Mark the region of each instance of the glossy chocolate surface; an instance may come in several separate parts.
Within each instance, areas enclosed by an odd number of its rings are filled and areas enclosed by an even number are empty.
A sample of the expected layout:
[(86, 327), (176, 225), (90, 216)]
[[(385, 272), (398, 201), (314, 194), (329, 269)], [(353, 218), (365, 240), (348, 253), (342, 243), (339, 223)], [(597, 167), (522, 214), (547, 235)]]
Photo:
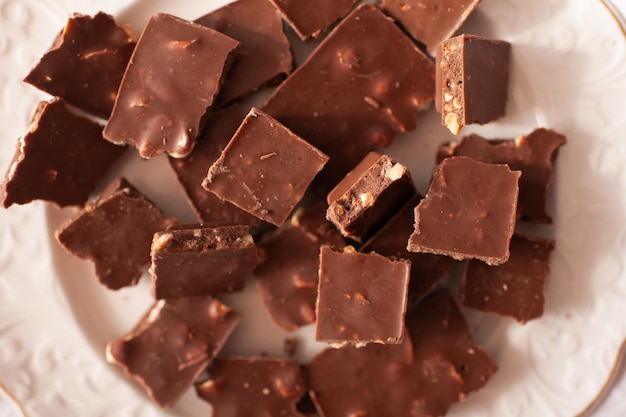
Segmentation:
[(305, 41), (312, 37), (317, 38), (321, 37), (332, 24), (348, 13), (351, 8), (358, 0), (309, 0), (305, 2), (298, 0), (269, 0), (281, 13), (285, 19), (291, 26), (302, 40)]

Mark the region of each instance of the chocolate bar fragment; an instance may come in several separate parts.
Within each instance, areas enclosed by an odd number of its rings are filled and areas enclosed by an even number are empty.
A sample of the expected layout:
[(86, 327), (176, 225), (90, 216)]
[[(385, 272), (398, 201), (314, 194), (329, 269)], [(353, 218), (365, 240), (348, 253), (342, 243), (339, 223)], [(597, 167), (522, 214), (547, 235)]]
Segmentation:
[(239, 314), (211, 297), (195, 297), (186, 299), (158, 300), (132, 331), (124, 337), (110, 342), (107, 346), (106, 355), (108, 361), (122, 367), (126, 376), (134, 379), (146, 390), (149, 397), (160, 407), (171, 408), (193, 384), (221, 349), (241, 318)]
[(116, 290), (126, 286), (135, 285), (141, 276), (144, 268), (150, 261), (150, 246), (153, 234), (175, 223), (175, 219), (165, 217), (160, 210), (125, 179), (119, 178), (112, 183), (101, 193), (86, 205), (85, 209), (61, 225), (55, 233), (57, 241), (71, 254), (94, 263), (96, 275), (100, 282), (108, 288)]
[(216, 162), (210, 167), (202, 185), (207, 190), (264, 221), (280, 226), (303, 196), (307, 188), (317, 173), (321, 170), (328, 160), (327, 156), (297, 136), (273, 118), (253, 107)]
[(321, 203), (305, 211), (297, 211), (292, 218), (278, 229), (268, 233), (258, 245), (261, 258), (259, 265), (253, 273), (265, 307), (271, 319), (277, 326), (286, 331), (295, 331), (300, 327), (315, 322), (315, 308), (317, 297), (320, 250), (322, 245), (328, 245), (336, 249), (342, 249), (345, 245), (342, 237), (332, 224), (325, 219), (327, 204)]
[(437, 155), (437, 162), (440, 163), (444, 158), (452, 156), (466, 156), (486, 163), (507, 164), (513, 170), (518, 170), (522, 172), (519, 183), (518, 215), (524, 219), (544, 223), (552, 223), (552, 219), (546, 208), (548, 191), (553, 181), (553, 165), (558, 155), (558, 148), (567, 142), (565, 136), (552, 130), (539, 128), (514, 140), (488, 140), (476, 134), (466, 136), (456, 143), (440, 146)]
[(347, 247), (341, 252), (336, 252), (327, 246), (322, 246), (320, 253), (318, 297), (316, 307), (315, 340), (322, 341), (338, 345), (350, 343), (360, 345), (369, 343), (396, 344), (402, 341), (404, 334), (404, 315), (406, 310), (410, 267), (410, 262), (405, 260), (395, 261), (374, 253), (368, 254), (356, 253), (352, 247)]
[(511, 254), (509, 260), (504, 264), (497, 266), (488, 266), (478, 261), (469, 261), (465, 267), (461, 297), (461, 304), (466, 307), (511, 317), (523, 324), (530, 320), (538, 318), (543, 315), (545, 301), (544, 293), (546, 281), (550, 272), (549, 259), (555, 245), (554, 240), (515, 234), (511, 240), (510, 249)]
[(288, 417), (305, 417), (296, 410), (296, 404), (305, 392), (305, 383), (301, 375), (300, 366), (298, 361), (290, 359), (264, 358), (227, 358), (214, 360), (208, 370), (210, 379), (196, 386), (197, 395), (212, 405), (215, 416), (246, 417), (283, 416)]
[(277, 84), (293, 69), (293, 58), (289, 42), (283, 30), (283, 22), (277, 10), (266, 0), (238, 0), (195, 20), (195, 22), (214, 29), (240, 42), (235, 59), (219, 92), (218, 105), (222, 105), (244, 96), (262, 87)]
[(178, 181), (186, 195), (192, 209), (199, 220), (204, 223), (224, 223), (250, 226), (253, 230), (262, 224), (261, 220), (230, 203), (222, 200), (212, 193), (208, 193), (202, 186), (202, 181), (206, 176), (207, 170), (218, 158), (238, 128), (243, 118), (237, 105), (232, 105), (212, 114), (209, 119), (206, 127), (198, 138), (198, 142), (191, 153), (186, 158), (168, 158), (169, 163), (175, 174)]
[(184, 157), (192, 151), (206, 118), (207, 111), (212, 107), (223, 77), (230, 67), (238, 42), (208, 27), (186, 21), (167, 14), (156, 14), (151, 17), (138, 42), (124, 75), (111, 117), (104, 130), (104, 138), (116, 144), (132, 144), (137, 147), (140, 157), (149, 158), (165, 152), (174, 157)]
[(126, 150), (126, 148), (113, 145), (102, 139), (102, 126), (95, 122), (73, 113), (62, 99), (56, 98), (48, 102), (40, 103), (33, 117), (28, 131), (18, 142), (15, 154), (0, 189), (0, 199), (5, 209), (14, 204), (25, 204), (35, 200), (43, 200), (52, 202), (61, 207), (84, 205), (97, 183)]
[(187, 297), (237, 291), (244, 289), (245, 282), (258, 263), (256, 248), (247, 226), (240, 225), (234, 226), (184, 225), (175, 225), (162, 232), (157, 232), (153, 237), (151, 251), (152, 266), (151, 266), (153, 293), (156, 299)]
[(480, 3), (481, 0), (382, 0), (381, 7), (390, 15), (397, 20), (414, 39), (424, 44), (430, 54), (434, 57), (441, 42), (449, 38), (458, 30)]
[(112, 16), (101, 12), (93, 16), (73, 14), (69, 17), (64, 28), (58, 35), (50, 49), (26, 77), (24, 81), (54, 96), (61, 97), (68, 103), (84, 111), (107, 119), (112, 110), (121, 80), (135, 46), (135, 42), (128, 30), (117, 25)]
[(508, 84), (511, 46), (508, 42), (471, 35), (464, 34), (444, 41), (437, 52), (436, 67), (436, 79), (437, 83), (435, 99), (437, 110), (442, 114), (442, 122), (454, 135), (458, 134), (463, 126), (475, 123), (484, 124), (494, 120), (504, 115), (508, 93)]
[(455, 260), (447, 256), (424, 253), (415, 253), (407, 251), (407, 242), (413, 230), (414, 222), (414, 209), (422, 198), (420, 195), (416, 195), (408, 202), (373, 236), (358, 249), (363, 253), (375, 252), (381, 255), (398, 259), (406, 259), (410, 261), (411, 265), (409, 289), (409, 299), (415, 299), (425, 294), (433, 288), (435, 284), (447, 275), (455, 264)]
[(353, 11), (336, 27), (303, 64), (280, 85), (264, 106), (264, 110), (332, 159), (316, 180), (316, 188), (325, 195), (373, 149), (389, 145), (397, 133), (416, 129), (416, 113), (430, 104), (434, 98), (435, 78), (434, 65), (398, 27), (375, 6), (364, 3)]
[(436, 169), (428, 193), (415, 209), (415, 230), (409, 240), (407, 249), (412, 252), (420, 252), (446, 255), (458, 260), (471, 259), (478, 259), (490, 265), (498, 265), (507, 261), (509, 256), (509, 243), (515, 227), (518, 192), (519, 171), (511, 171), (507, 165), (488, 164), (465, 157), (452, 157), (444, 160)]
[(416, 193), (410, 173), (406, 167), (386, 155), (381, 155), (375, 152), (370, 152), (327, 196), (328, 205), (327, 218), (334, 223), (343, 235), (361, 243), (372, 235)]
[(285, 19), (303, 41), (313, 38), (318, 38), (322, 36), (333, 23), (347, 14), (352, 7), (358, 0), (311, 0), (304, 2), (296, 0), (269, 0), (278, 9)]

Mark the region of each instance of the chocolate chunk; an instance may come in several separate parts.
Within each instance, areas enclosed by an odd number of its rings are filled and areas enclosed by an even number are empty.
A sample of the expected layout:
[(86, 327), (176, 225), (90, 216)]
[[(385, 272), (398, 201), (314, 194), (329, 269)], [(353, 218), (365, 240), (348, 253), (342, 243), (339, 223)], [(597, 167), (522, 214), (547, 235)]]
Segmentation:
[(410, 268), (410, 262), (405, 260), (394, 261), (374, 253), (368, 254), (356, 253), (350, 246), (342, 252), (336, 252), (327, 246), (322, 246), (320, 256), (318, 297), (316, 307), (316, 315), (315, 340), (338, 344), (352, 343), (357, 344), (375, 343), (390, 344), (400, 343), (404, 335), (404, 315), (407, 304), (407, 296)]
[(552, 219), (546, 211), (546, 204), (548, 191), (553, 179), (553, 165), (558, 153), (558, 148), (566, 142), (566, 137), (552, 130), (539, 128), (527, 135), (522, 136), (514, 140), (488, 140), (478, 135), (474, 134), (464, 137), (457, 143), (446, 145), (440, 147), (437, 156), (438, 163), (448, 156), (465, 156), (487, 163), (508, 164), (512, 170), (518, 170), (522, 172), (519, 183), (518, 216), (538, 222), (551, 223)]
[(448, 255), (458, 260), (471, 259), (479, 259), (490, 265), (497, 265), (506, 262), (509, 256), (509, 244), (515, 226), (518, 191), (519, 171), (511, 171), (507, 165), (488, 164), (465, 157), (446, 158), (436, 169), (430, 188), (426, 196), (415, 209), (415, 231), (410, 237), (407, 248), (410, 252), (421, 252)]
[(512, 239), (510, 246), (510, 259), (505, 263), (498, 266), (488, 266), (478, 261), (469, 261), (466, 265), (461, 296), (461, 304), (466, 307), (512, 317), (521, 323), (541, 317), (543, 313), (545, 300), (544, 295), (545, 284), (550, 272), (549, 259), (555, 244), (554, 240), (519, 235), (515, 234)]
[(424, 253), (415, 253), (407, 251), (407, 242), (413, 230), (414, 220), (414, 210), (422, 197), (417, 194), (407, 203), (370, 239), (360, 247), (359, 252), (366, 253), (373, 251), (381, 255), (401, 259), (408, 259), (411, 263), (411, 270), (409, 288), (409, 298), (415, 298), (420, 297), (432, 289), (434, 285), (449, 273), (455, 263), (453, 259), (447, 256)]
[(435, 70), (433, 64), (396, 25), (375, 6), (363, 4), (347, 16), (316, 49), (307, 60), (280, 85), (264, 106), (266, 111), (297, 134), (330, 156), (331, 160), (316, 181), (316, 187), (327, 193), (355, 166), (371, 151), (378, 147), (389, 145), (397, 133), (415, 129), (417, 111), (432, 103), (435, 89)]
[(494, 120), (504, 115), (506, 106), (508, 85), (510, 53), (511, 46), (508, 42), (471, 35), (464, 34), (445, 41), (441, 44), (437, 53), (436, 66), (436, 80), (437, 84), (435, 98), (437, 110), (442, 114), (442, 122), (454, 135), (458, 134), (463, 126), (474, 123), (484, 124)]
[(268, 233), (258, 245), (261, 256), (261, 261), (254, 274), (264, 305), (273, 322), (285, 331), (292, 331), (315, 321), (315, 308), (317, 297), (320, 248), (324, 243), (340, 250), (345, 244), (339, 232), (325, 218), (326, 204), (322, 203), (306, 211), (297, 211), (289, 222), (284, 223), (279, 229)]
[(119, 144), (129, 143), (136, 146), (141, 157), (149, 158), (165, 152), (175, 157), (184, 157), (190, 153), (204, 124), (206, 112), (213, 104), (224, 74), (229, 68), (238, 42), (212, 29), (165, 14), (156, 14), (151, 17), (138, 42), (123, 78), (111, 117), (104, 130), (106, 140)]
[(211, 379), (196, 386), (197, 394), (212, 405), (215, 416), (244, 417), (263, 417), (270, 416), (303, 417), (296, 409), (297, 402), (305, 394), (305, 383), (301, 376), (299, 362), (291, 359), (261, 358), (226, 358), (214, 360), (208, 370)]
[(302, 40), (305, 41), (312, 37), (317, 38), (321, 37), (332, 24), (348, 13), (351, 8), (358, 0), (311, 0), (304, 2), (296, 0), (270, 0)]
[(4, 207), (8, 208), (13, 204), (25, 204), (37, 199), (53, 202), (61, 207), (84, 205), (97, 183), (106, 173), (117, 159), (125, 152), (126, 148), (113, 145), (102, 139), (102, 126), (70, 111), (63, 100), (57, 98), (47, 102), (41, 102), (34, 115), (27, 133), (19, 140), (14, 157), (0, 188), (0, 198)]
[(283, 22), (277, 10), (266, 0), (237, 0), (196, 20), (195, 22), (212, 28), (240, 42), (235, 60), (220, 90), (218, 104), (228, 103), (264, 86), (276, 84), (292, 71), (293, 61), (289, 42), (283, 31)]
[(416, 193), (410, 173), (405, 166), (395, 161), (386, 155), (381, 155), (375, 152), (370, 152), (327, 196), (328, 205), (327, 218), (334, 223), (342, 234), (358, 242), (362, 242), (368, 238), (374, 233)]
[(381, 7), (392, 16), (409, 32), (412, 37), (425, 45), (431, 55), (434, 56), (440, 43), (452, 36), (462, 25), (479, 4), (481, 0), (382, 0)]
[(297, 203), (301, 200), (309, 184), (327, 161), (328, 157), (293, 133), (273, 118), (253, 107), (218, 159), (210, 168), (202, 186), (216, 195), (265, 221), (279, 226), (283, 223)]
[(256, 248), (247, 226), (223, 226), (213, 227), (205, 225), (172, 226), (166, 231), (156, 233), (153, 237), (151, 251), (153, 293), (156, 299), (187, 297), (237, 291), (243, 290), (247, 279), (258, 262)]
[(145, 266), (150, 260), (150, 246), (153, 234), (175, 223), (174, 219), (168, 218), (149, 200), (124, 179), (120, 178), (111, 184), (93, 200), (86, 205), (85, 209), (59, 227), (56, 232), (56, 239), (69, 253), (94, 263), (96, 275), (101, 283), (112, 290), (136, 284), (141, 276)]
[(206, 176), (207, 170), (218, 158), (238, 128), (243, 118), (240, 114), (238, 106), (232, 105), (211, 115), (192, 152), (186, 158), (178, 158), (168, 157), (169, 163), (184, 191), (192, 208), (198, 219), (205, 223), (224, 223), (244, 225), (249, 225), (252, 229), (257, 227), (263, 222), (256, 217), (206, 191), (202, 186), (202, 181)]
[(106, 118), (110, 115), (122, 77), (136, 44), (127, 30), (118, 26), (110, 15), (101, 12), (93, 16), (74, 14), (69, 17), (63, 30), (57, 37), (50, 49), (26, 77), (24, 81), (54, 96), (61, 97), (68, 103), (87, 112)]
[(158, 300), (133, 330), (127, 335), (108, 344), (106, 353), (108, 361), (122, 367), (127, 377), (132, 377), (146, 390), (150, 398), (160, 406), (166, 408), (171, 408), (190, 387), (222, 348), (231, 333), (240, 320), (240, 315), (218, 301), (209, 297), (195, 297), (186, 299)]

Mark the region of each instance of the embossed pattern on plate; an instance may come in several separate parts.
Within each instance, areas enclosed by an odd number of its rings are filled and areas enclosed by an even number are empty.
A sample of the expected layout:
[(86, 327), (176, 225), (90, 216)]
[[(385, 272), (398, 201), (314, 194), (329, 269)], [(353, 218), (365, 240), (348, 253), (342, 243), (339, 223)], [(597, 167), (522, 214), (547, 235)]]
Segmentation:
[[(491, 137), (513, 137), (543, 125), (565, 133), (570, 141), (561, 151), (552, 198), (555, 226), (535, 228), (536, 233), (555, 235), (557, 242), (547, 294), (546, 317), (523, 326), (501, 318), (468, 312), (477, 339), (494, 356), (500, 368), (486, 388), (452, 409), (450, 416), (574, 416), (590, 404), (607, 381), (626, 332), (626, 196), (626, 112), (622, 111), (626, 88), (626, 44), (619, 26), (599, 1), (540, 0), (484, 0), (465, 31), (507, 39), (514, 44), (512, 78), (507, 116), (492, 124), (463, 130)], [(107, 340), (129, 331), (150, 301), (146, 279), (136, 288), (113, 293), (98, 287), (89, 264), (71, 259), (58, 248), (51, 233), (70, 213), (36, 203), (0, 211), (0, 379), (24, 406), (28, 416), (177, 416), (190, 417), (210, 415), (207, 407), (191, 392), (171, 411), (158, 410), (133, 383), (125, 380), (118, 369), (104, 362), (103, 347)], [(37, 101), (45, 96), (20, 80), (49, 46), (70, 11), (92, 13), (100, 9), (118, 16), (121, 23), (130, 22), (138, 32), (151, 11), (168, 11), (191, 19), (223, 4), (225, 0), (198, 2), (194, 0), (0, 0), (0, 156), (0, 170), (6, 171), (18, 137), (25, 131)], [(410, 166), (424, 192), (437, 143), (451, 139), (432, 111), (420, 116), (420, 128), (399, 138), (388, 152)], [(141, 189), (164, 206), (167, 213), (190, 219), (189, 209), (168, 201), (169, 192), (182, 199), (162, 159), (146, 163), (127, 158), (124, 168)], [(236, 354), (281, 353), (282, 337), (262, 313), (251, 315), (262, 321), (242, 326), (229, 351)], [(245, 295), (229, 297), (227, 302), (245, 313), (261, 307), (252, 288)], [(319, 347), (310, 343), (303, 357)], [(254, 347), (246, 342), (246, 338), (256, 339)]]

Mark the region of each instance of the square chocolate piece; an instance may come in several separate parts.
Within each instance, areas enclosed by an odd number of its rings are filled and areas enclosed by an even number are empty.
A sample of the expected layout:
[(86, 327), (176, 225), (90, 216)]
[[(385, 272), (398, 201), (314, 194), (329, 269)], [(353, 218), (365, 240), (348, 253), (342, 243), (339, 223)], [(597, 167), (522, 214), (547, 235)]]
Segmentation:
[(407, 305), (408, 286), (410, 274), (410, 262), (405, 260), (395, 261), (374, 253), (368, 254), (356, 253), (352, 247), (346, 247), (343, 252), (336, 252), (327, 246), (322, 246), (320, 256), (318, 297), (316, 307), (316, 315), (315, 340), (339, 345), (344, 344), (364, 345), (368, 343), (395, 344), (402, 342), (404, 334), (404, 316)]
[(193, 384), (221, 349), (241, 318), (239, 314), (211, 297), (195, 297), (186, 299), (158, 300), (128, 335), (108, 343), (106, 352), (107, 360), (122, 367), (126, 376), (134, 379), (146, 390), (149, 397), (161, 407), (171, 408)]
[(117, 289), (137, 283), (150, 259), (150, 246), (153, 234), (175, 223), (174, 219), (168, 218), (149, 200), (124, 179), (120, 178), (111, 184), (93, 200), (86, 205), (85, 209), (59, 227), (55, 234), (58, 242), (71, 254), (94, 262), (96, 275), (100, 282), (110, 289)]
[(305, 417), (296, 410), (296, 404), (305, 393), (306, 389), (301, 373), (299, 361), (290, 359), (261, 357), (257, 358), (227, 358), (214, 360), (207, 371), (210, 379), (195, 386), (198, 396), (212, 405), (214, 416), (245, 417), (283, 417)]
[(104, 137), (115, 144), (135, 144), (141, 157), (149, 158), (165, 152), (174, 157), (184, 157), (190, 153), (204, 124), (207, 112), (213, 104), (224, 75), (230, 67), (238, 42), (210, 28), (166, 14), (154, 14), (148, 22), (137, 44), (123, 78), (111, 117), (104, 130)]
[(205, 189), (213, 193), (223, 200), (228, 201), (264, 221), (280, 226), (286, 219), (295, 206), (301, 199), (312, 180), (328, 161), (327, 156), (297, 136), (276, 120), (256, 108), (252, 108), (237, 131), (216, 162), (209, 168), (208, 173), (202, 184)]
[(475, 123), (484, 124), (494, 120), (504, 115), (508, 93), (508, 84), (511, 46), (508, 42), (471, 35), (464, 34), (442, 42), (437, 53), (436, 66), (436, 93), (435, 97), (437, 109), (442, 114), (442, 122), (454, 135), (458, 134), (463, 126)]
[(125, 70), (135, 46), (131, 34), (124, 28), (118, 26), (110, 15), (101, 12), (93, 16), (74, 14), (69, 17), (64, 28), (55, 40), (53, 45), (26, 77), (24, 81), (54, 96), (61, 97), (68, 103), (89, 113), (105, 118), (109, 117)]
[(410, 173), (405, 166), (395, 161), (386, 155), (381, 155), (375, 152), (370, 152), (327, 196), (328, 206), (327, 217), (338, 229), (343, 235), (361, 243), (371, 236), (403, 206), (416, 192)]
[(62, 99), (57, 98), (47, 102), (40, 102), (26, 134), (19, 140), (14, 157), (0, 189), (0, 199), (4, 207), (8, 208), (13, 204), (25, 204), (35, 200), (43, 200), (56, 203), (59, 207), (84, 205), (100, 179), (104, 176), (113, 164), (125, 152), (127, 148), (110, 144), (102, 138), (102, 126), (71, 111)]
[(447, 255), (459, 260), (470, 259), (479, 259), (490, 265), (498, 265), (507, 261), (509, 256), (509, 243), (515, 227), (518, 192), (519, 171), (511, 171), (507, 165), (488, 164), (465, 157), (452, 157), (444, 160), (436, 169), (428, 193), (415, 209), (415, 231), (410, 237), (407, 248), (410, 252), (420, 252)]
[(227, 75), (218, 97), (218, 105), (228, 103), (262, 87), (268, 85), (278, 84), (293, 69), (293, 58), (289, 41), (283, 30), (283, 22), (277, 10), (266, 0), (237, 0), (225, 6), (195, 20), (195, 22), (214, 29), (236, 40), (241, 43), (237, 51), (235, 60)]
[(510, 259), (505, 263), (498, 266), (489, 266), (479, 261), (470, 261), (466, 264), (461, 295), (461, 304), (466, 307), (511, 317), (523, 324), (530, 320), (538, 318), (543, 315), (545, 299), (544, 294), (546, 281), (550, 272), (549, 259), (555, 245), (554, 240), (535, 237), (524, 236), (515, 234), (512, 239), (510, 246)]
[(187, 297), (237, 291), (243, 290), (247, 279), (258, 262), (256, 248), (247, 226), (240, 225), (236, 226), (176, 225), (154, 235), (151, 250), (152, 266), (151, 266), (153, 293), (156, 299)]
[(321, 37), (332, 24), (348, 13), (351, 8), (358, 0), (310, 0), (306, 1), (292, 0), (269, 0), (278, 9), (285, 19), (304, 42), (312, 37), (317, 38)]

